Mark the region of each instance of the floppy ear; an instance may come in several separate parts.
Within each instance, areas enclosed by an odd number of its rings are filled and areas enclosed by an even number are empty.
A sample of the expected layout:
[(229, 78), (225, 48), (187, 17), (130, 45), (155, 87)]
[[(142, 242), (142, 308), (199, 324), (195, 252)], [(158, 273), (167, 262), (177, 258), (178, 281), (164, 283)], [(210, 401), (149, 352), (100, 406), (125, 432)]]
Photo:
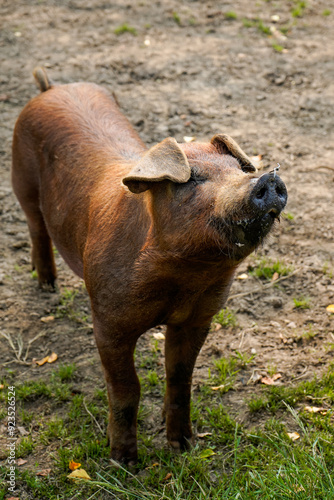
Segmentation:
[(255, 172), (256, 170), (250, 159), (243, 151), (240, 147), (231, 137), (226, 134), (218, 134), (212, 137), (211, 142), (215, 147), (220, 154), (230, 154), (236, 158), (239, 162), (243, 170), (250, 172)]
[(168, 138), (149, 149), (130, 172), (122, 181), (125, 186), (133, 193), (140, 193), (149, 189), (152, 182), (157, 182), (168, 179), (176, 183), (184, 183), (188, 181), (191, 175), (191, 170), (186, 156), (174, 138)]

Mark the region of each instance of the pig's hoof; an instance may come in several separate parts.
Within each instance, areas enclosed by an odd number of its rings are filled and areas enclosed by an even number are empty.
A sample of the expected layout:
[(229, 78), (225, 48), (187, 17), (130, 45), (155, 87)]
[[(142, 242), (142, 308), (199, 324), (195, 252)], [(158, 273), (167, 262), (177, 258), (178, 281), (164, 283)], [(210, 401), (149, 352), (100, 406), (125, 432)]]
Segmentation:
[(183, 436), (181, 439), (177, 440), (169, 440), (168, 442), (171, 447), (174, 451), (180, 451), (189, 450), (193, 445), (193, 438), (191, 437), (187, 438)]
[(128, 459), (116, 460), (112, 458), (109, 459), (111, 465), (115, 468), (123, 468), (123, 466), (127, 466), (126, 467), (131, 470), (135, 470), (137, 465), (137, 460), (133, 459)]
[(60, 291), (59, 290), (59, 289), (56, 282), (56, 278), (52, 277), (54, 278), (39, 278), (38, 282), (40, 290), (52, 293)]
[(114, 465), (119, 467), (121, 465), (120, 464), (128, 466), (132, 466), (136, 465), (138, 459), (137, 452), (137, 451), (133, 452), (132, 451), (123, 449), (124, 450), (117, 450), (113, 449), (111, 452), (110, 456), (110, 460)]

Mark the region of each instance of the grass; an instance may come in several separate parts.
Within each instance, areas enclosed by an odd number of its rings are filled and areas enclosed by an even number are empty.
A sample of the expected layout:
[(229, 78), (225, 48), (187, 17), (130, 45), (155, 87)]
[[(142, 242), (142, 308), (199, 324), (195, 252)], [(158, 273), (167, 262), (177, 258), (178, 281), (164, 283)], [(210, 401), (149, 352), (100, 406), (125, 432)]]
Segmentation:
[(310, 303), (310, 298), (302, 296), (298, 298), (293, 298), (294, 306), (297, 309), (309, 309), (311, 304)]
[(286, 212), (282, 214), (282, 218), (286, 220), (290, 221), (294, 220), (294, 216), (293, 214), (289, 212)]
[(299, 1), (295, 2), (295, 5), (291, 13), (293, 17), (302, 17), (306, 8), (307, 4), (307, 2), (305, 1)]
[(87, 304), (87, 295), (83, 284), (80, 289), (68, 288), (64, 288), (61, 292), (59, 301), (59, 305), (56, 311), (56, 318), (67, 318), (77, 323), (82, 324), (86, 324), (91, 322), (91, 318)]
[(278, 260), (274, 261), (265, 257), (264, 257), (253, 266), (250, 266), (249, 269), (250, 274), (260, 279), (264, 279), (270, 281), (273, 277), (275, 273), (280, 277), (289, 275), (288, 274), (293, 270), (282, 262)]
[(243, 18), (242, 21), (244, 27), (249, 28), (257, 28), (259, 32), (265, 35), (271, 35), (271, 31), (269, 26), (265, 25), (261, 19), (257, 19), (253, 20), (247, 18)]
[(234, 11), (229, 11), (224, 14), (225, 18), (229, 20), (233, 20), (237, 19), (238, 16), (237, 15)]
[(228, 308), (224, 308), (226, 309), (223, 309), (213, 317), (213, 323), (217, 323), (221, 325), (224, 328), (231, 327), (235, 327), (237, 324), (237, 320), (236, 316), (234, 312)]
[[(334, 402), (334, 362), (322, 378), (286, 387), (282, 386), (259, 387), (248, 403), (248, 409), (262, 424), (247, 429), (236, 422), (222, 400), (222, 393), (211, 389), (213, 378), (228, 382), (252, 363), (253, 357), (243, 353), (237, 353), (229, 358), (223, 358), (215, 363), (215, 376), (202, 382), (203, 390), (194, 393), (191, 416), (195, 431), (204, 435), (189, 452), (173, 454), (158, 440), (151, 427), (145, 426), (149, 415), (160, 411), (162, 397), (158, 407), (141, 406), (139, 414), (139, 462), (137, 470), (114, 466), (109, 462), (105, 436), (107, 421), (107, 399), (105, 390), (96, 389), (94, 393), (74, 394), (70, 387), (77, 374), (75, 365), (65, 365), (54, 371), (44, 380), (17, 384), (17, 425), (33, 425), (29, 435), (21, 438), (17, 448), (17, 457), (30, 457), (30, 468), (19, 467), (17, 471), (17, 496), (55, 500), (59, 498), (94, 498), (187, 500), (206, 499), (282, 500), (289, 499), (334, 499), (333, 468), (334, 425), (332, 412), (312, 414), (304, 410), (312, 396), (312, 405), (331, 407)], [(80, 463), (93, 480), (72, 482), (67, 479), (70, 459)], [(6, 489), (6, 466), (0, 470), (0, 500), (10, 496)], [(159, 376), (151, 367), (145, 377), (155, 383)], [(152, 391), (152, 384), (142, 384), (143, 397)], [(301, 438), (294, 442), (287, 436), (291, 431), (298, 432)], [(36, 476), (37, 470), (51, 468), (50, 475)], [(12, 378), (10, 373), (4, 380), (5, 387)], [(31, 408), (35, 413), (35, 418), (30, 420)], [(60, 397), (65, 392), (66, 400)], [(46, 457), (49, 465), (43, 464)]]
[(180, 26), (181, 24), (181, 19), (178, 13), (177, 12), (173, 12), (172, 14), (173, 20), (174, 20), (176, 24)]
[(284, 47), (276, 43), (273, 43), (272, 46), (275, 51), (279, 53), (282, 53), (284, 51)]
[(129, 33), (136, 37), (137, 33), (137, 30), (133, 27), (129, 26), (129, 25), (125, 23), (121, 25), (114, 29), (114, 33), (117, 35), (121, 35), (125, 33)]

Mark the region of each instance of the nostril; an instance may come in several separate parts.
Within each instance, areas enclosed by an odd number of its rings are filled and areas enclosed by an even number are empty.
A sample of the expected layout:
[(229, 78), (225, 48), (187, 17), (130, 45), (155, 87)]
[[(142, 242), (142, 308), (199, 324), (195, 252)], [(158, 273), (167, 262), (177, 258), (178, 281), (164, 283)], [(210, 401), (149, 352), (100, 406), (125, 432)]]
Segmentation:
[(267, 192), (267, 188), (266, 187), (262, 187), (258, 192), (256, 195), (256, 198), (259, 199), (263, 199), (265, 196)]

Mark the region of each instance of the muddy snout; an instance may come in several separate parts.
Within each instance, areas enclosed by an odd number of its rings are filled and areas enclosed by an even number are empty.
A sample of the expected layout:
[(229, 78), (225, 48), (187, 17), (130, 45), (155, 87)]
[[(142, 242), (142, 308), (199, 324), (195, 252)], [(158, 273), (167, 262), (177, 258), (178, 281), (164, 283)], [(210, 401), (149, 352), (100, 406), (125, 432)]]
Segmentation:
[(279, 216), (279, 215), (286, 205), (287, 201), (287, 190), (285, 184), (275, 172), (271, 172), (263, 175), (258, 179), (250, 194), (249, 203), (253, 206), (253, 210), (257, 213), (257, 216), (262, 216), (268, 214), (272, 215), (274, 219)]

